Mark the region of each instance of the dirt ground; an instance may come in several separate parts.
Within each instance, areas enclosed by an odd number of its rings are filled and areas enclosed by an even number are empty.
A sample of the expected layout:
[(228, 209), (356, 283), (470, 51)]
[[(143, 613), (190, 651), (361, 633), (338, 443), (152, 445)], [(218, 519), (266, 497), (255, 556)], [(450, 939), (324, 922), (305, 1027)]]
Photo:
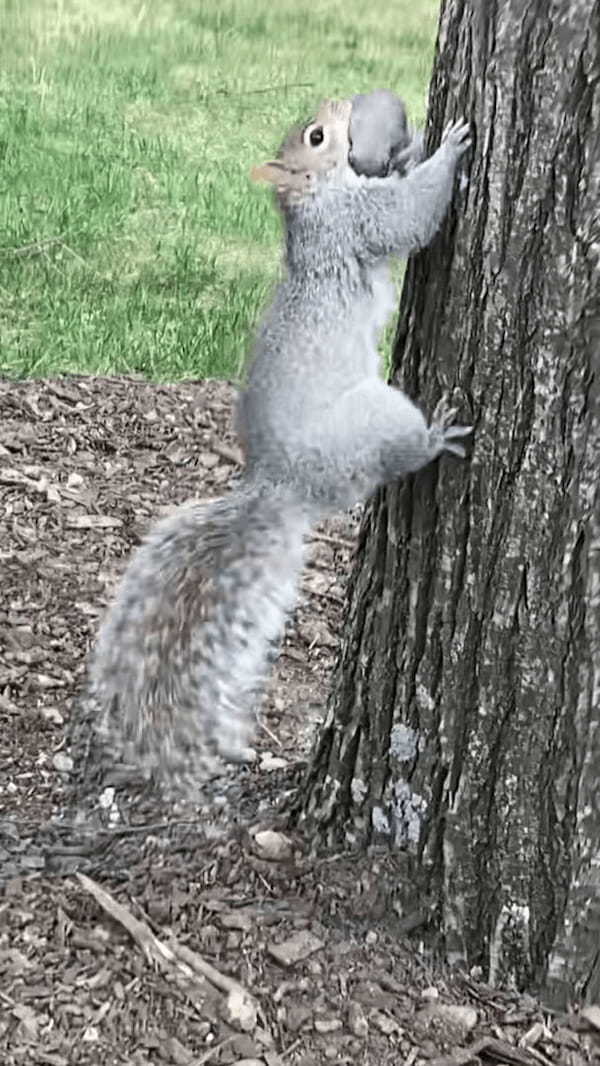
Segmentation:
[(316, 1066), (331, 1062), (378, 1066), (581, 1065), (600, 1062), (600, 1005), (558, 1016), (528, 997), (487, 987), (478, 976), (437, 967), (417, 935), (409, 939), (381, 887), (401, 869), (392, 855), (310, 857), (304, 842), (281, 827), (274, 808), (297, 785), (323, 706), (341, 626), (344, 589), (358, 516), (344, 515), (316, 531), (299, 605), (291, 622), (257, 728), (255, 762), (237, 770), (239, 805), (224, 809), (227, 832), (214, 833), (200, 819), (165, 842), (162, 824), (125, 829), (104, 863), (86, 866), (88, 877), (39, 846), (39, 829), (61, 810), (70, 769), (64, 731), (101, 613), (132, 548), (156, 516), (182, 500), (220, 495), (240, 467), (231, 425), (232, 387), (211, 381), (161, 387), (134, 380), (73, 378), (50, 382), (0, 383), (0, 1046), (4, 1064), (216, 1066)]

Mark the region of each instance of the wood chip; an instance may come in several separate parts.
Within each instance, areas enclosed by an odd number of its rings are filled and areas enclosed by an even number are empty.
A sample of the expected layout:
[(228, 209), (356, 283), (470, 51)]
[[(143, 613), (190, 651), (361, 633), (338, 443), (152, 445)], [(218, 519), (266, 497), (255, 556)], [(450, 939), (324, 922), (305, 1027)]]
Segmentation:
[(292, 966), (305, 959), (323, 947), (323, 942), (309, 931), (303, 930), (279, 944), (271, 943), (266, 947), (270, 956), (283, 966)]
[(66, 523), (70, 528), (85, 529), (103, 529), (120, 528), (123, 523), (118, 517), (106, 515), (83, 514), (81, 515), (71, 515), (67, 517)]
[(600, 1006), (596, 1005), (590, 1005), (583, 1008), (580, 1013), (583, 1018), (595, 1029), (600, 1031)]

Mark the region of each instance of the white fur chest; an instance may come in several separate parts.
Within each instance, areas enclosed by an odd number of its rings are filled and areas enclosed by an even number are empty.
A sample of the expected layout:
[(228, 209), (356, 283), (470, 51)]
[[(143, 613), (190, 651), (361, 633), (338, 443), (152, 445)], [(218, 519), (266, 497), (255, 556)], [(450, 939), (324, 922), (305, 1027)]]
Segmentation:
[(395, 289), (392, 281), (389, 263), (385, 260), (373, 267), (371, 273), (371, 281), (373, 297), (372, 317), (373, 328), (378, 336), (387, 323), (391, 315), (395, 309), (396, 297)]
[(379, 360), (377, 348), (380, 335), (395, 308), (396, 296), (388, 262), (384, 260), (370, 269), (367, 279), (366, 291), (359, 309), (359, 327), (360, 343), (364, 346), (365, 362), (365, 369), (371, 372), (378, 372)]

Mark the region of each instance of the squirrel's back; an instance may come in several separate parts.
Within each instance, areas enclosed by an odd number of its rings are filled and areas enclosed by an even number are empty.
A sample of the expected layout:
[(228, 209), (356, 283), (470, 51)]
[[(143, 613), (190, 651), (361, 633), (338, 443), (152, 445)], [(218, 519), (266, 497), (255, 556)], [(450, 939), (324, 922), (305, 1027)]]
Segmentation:
[(326, 187), (308, 204), (290, 209), (284, 275), (259, 326), (237, 410), (237, 429), (244, 442), (246, 457), (253, 468), (268, 471), (269, 477), (292, 483), (309, 500), (320, 500), (323, 513), (351, 506), (363, 493), (362, 486), (348, 487), (345, 476), (346, 456), (337, 454), (345, 437), (334, 433), (333, 410), (340, 396), (367, 381), (381, 379), (381, 363), (378, 347), (380, 335), (396, 306), (395, 293), (387, 258), (370, 261), (359, 256), (353, 229), (353, 205), (362, 192), (360, 179), (350, 176), (348, 187)]

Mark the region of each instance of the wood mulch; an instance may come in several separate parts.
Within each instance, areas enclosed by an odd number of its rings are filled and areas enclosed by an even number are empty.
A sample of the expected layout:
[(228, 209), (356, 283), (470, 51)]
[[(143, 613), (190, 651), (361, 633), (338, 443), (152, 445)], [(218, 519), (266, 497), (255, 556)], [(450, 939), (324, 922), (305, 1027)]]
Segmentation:
[(118, 847), (83, 873), (39, 846), (39, 829), (61, 810), (70, 768), (63, 735), (100, 617), (130, 552), (154, 518), (185, 499), (220, 495), (240, 468), (231, 424), (232, 386), (219, 382), (190, 382), (175, 386), (151, 385), (138, 380), (73, 377), (52, 381), (0, 382), (0, 1060), (7, 1066), (147, 1066), (158, 1063), (174, 1066), (319, 1066), (326, 1063), (408, 1066), (579, 1066), (600, 1062), (600, 1005), (554, 1013), (526, 995), (486, 987), (479, 975), (438, 966), (417, 934), (406, 936), (407, 923), (386, 887), (401, 875), (401, 861), (392, 855), (311, 857), (305, 841), (276, 822), (277, 803), (298, 783), (325, 700), (341, 626), (345, 582), (358, 516), (345, 515), (317, 529), (301, 593), (257, 726), (255, 762), (237, 770), (237, 799), (221, 811), (226, 830), (214, 831), (201, 820), (165, 840), (160, 825), (123, 833)]

